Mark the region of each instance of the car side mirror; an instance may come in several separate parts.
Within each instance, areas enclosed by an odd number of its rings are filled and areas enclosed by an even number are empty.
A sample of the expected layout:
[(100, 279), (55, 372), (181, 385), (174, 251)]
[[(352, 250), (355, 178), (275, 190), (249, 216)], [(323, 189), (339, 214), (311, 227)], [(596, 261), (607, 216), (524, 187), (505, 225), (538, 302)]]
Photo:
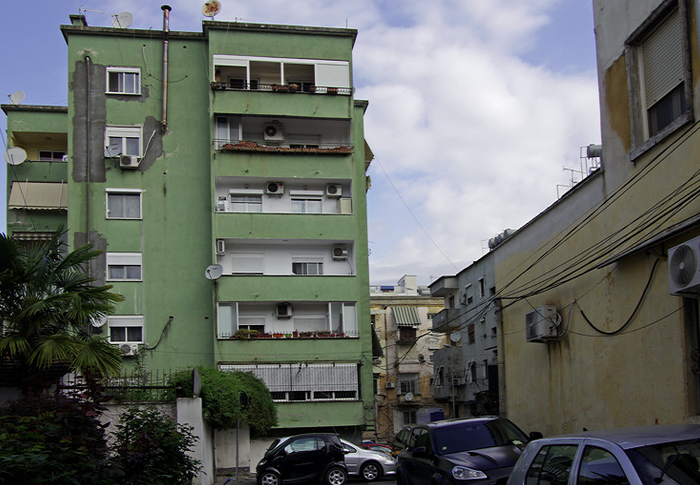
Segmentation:
[(531, 433), (530, 431), (529, 437), (531, 441), (534, 440), (542, 439), (543, 438), (543, 434), (541, 432), (537, 431), (532, 431)]

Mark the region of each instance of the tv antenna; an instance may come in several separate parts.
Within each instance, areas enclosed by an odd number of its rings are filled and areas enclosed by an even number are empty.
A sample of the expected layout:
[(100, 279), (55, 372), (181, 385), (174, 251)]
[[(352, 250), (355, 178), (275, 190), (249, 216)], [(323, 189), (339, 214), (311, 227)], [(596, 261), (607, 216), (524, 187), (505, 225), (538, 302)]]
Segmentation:
[(203, 5), (201, 10), (203, 15), (212, 19), (221, 11), (221, 3), (216, 0), (207, 0)]
[(27, 153), (23, 148), (19, 147), (10, 147), (5, 151), (4, 158), (7, 163), (14, 166), (19, 165), (25, 161), (27, 157)]
[(102, 10), (92, 9), (88, 9), (81, 6), (79, 9), (79, 14), (83, 15), (83, 14), (87, 12), (94, 13), (104, 13), (104, 11)]
[(112, 24), (114, 28), (119, 28), (126, 29), (132, 24), (133, 20), (133, 16), (129, 11), (125, 11), (112, 15), (113, 21), (112, 19)]
[(9, 100), (12, 105), (20, 105), (23, 101), (25, 97), (25, 93), (22, 91), (17, 91), (10, 95), (8, 95)]

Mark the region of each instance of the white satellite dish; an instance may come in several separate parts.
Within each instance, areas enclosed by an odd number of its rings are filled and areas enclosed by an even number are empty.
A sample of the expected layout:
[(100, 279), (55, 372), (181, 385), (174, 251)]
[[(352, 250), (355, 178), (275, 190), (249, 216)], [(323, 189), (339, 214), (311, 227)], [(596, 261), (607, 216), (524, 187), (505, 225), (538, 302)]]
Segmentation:
[(5, 151), (4, 158), (6, 162), (10, 165), (19, 165), (25, 161), (27, 157), (27, 153), (23, 148), (19, 147), (10, 147)]
[(220, 264), (217, 264), (213, 265), (209, 265), (205, 271), (205, 277), (210, 280), (215, 280), (222, 276), (223, 272), (223, 268)]
[(92, 326), (96, 327), (97, 328), (101, 327), (105, 325), (107, 321), (107, 316), (102, 316), (92, 321)]
[(107, 158), (113, 158), (119, 156), (121, 153), (121, 149), (120, 147), (112, 146), (106, 146), (104, 151), (106, 159)]
[(202, 14), (207, 17), (212, 18), (216, 16), (220, 12), (221, 8), (221, 3), (216, 0), (208, 0), (203, 4), (202, 9)]
[(113, 19), (112, 23), (114, 28), (123, 28), (123, 29), (127, 28), (132, 24), (133, 20), (133, 16), (129, 11), (125, 11), (112, 15)]
[(409, 402), (413, 400), (414, 396), (413, 393), (409, 392), (404, 395), (405, 401)]
[(9, 100), (12, 105), (20, 105), (24, 99), (26, 94), (22, 91), (18, 91), (10, 95), (8, 95)]
[(455, 331), (450, 334), (450, 340), (455, 343), (460, 341), (461, 339), (461, 334), (459, 331)]

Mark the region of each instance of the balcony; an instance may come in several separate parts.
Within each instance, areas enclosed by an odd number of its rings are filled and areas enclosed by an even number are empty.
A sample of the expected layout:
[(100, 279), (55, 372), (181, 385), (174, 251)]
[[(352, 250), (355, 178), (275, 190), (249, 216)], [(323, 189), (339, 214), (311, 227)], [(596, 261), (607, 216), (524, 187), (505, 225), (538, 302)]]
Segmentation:
[(448, 276), (443, 276), (431, 284), (429, 286), (432, 296), (445, 297), (458, 290), (459, 289), (458, 278), (455, 276), (446, 277)]
[(242, 80), (233, 80), (230, 82), (211, 82), (211, 89), (214, 91), (241, 91), (264, 92), (272, 92), (282, 94), (333, 95), (342, 95), (349, 96), (353, 94), (353, 88), (346, 87), (326, 86), (318, 86), (310, 82), (279, 84), (275, 83), (271, 84), (265, 84), (254, 82), (248, 83)]
[(445, 309), (433, 316), (432, 322), (433, 324), (433, 331), (443, 333), (450, 332), (459, 329), (461, 321), (460, 309), (456, 308), (448, 308), (450, 309)]

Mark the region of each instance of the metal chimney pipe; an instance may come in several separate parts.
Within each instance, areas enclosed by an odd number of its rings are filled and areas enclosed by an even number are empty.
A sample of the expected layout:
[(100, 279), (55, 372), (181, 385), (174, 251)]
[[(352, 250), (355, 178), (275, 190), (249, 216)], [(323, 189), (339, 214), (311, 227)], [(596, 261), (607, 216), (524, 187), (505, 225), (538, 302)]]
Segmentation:
[(163, 50), (163, 72), (162, 77), (163, 81), (162, 98), (162, 109), (161, 126), (164, 132), (167, 127), (167, 114), (168, 92), (168, 70), (169, 38), (169, 14), (172, 8), (168, 5), (162, 5), (161, 8), (163, 11), (163, 29), (164, 33)]

